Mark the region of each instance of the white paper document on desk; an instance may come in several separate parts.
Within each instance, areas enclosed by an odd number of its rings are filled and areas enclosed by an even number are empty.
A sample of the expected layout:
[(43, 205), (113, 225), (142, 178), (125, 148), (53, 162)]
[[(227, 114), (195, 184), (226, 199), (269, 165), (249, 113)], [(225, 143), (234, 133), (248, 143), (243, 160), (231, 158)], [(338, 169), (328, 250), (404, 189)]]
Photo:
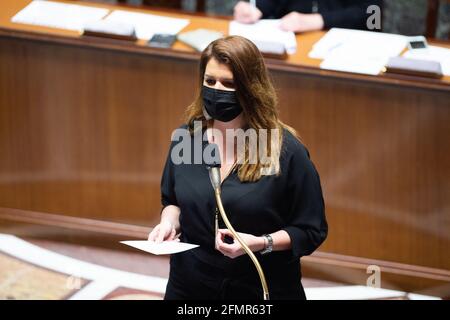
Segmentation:
[(450, 77), (450, 49), (436, 46), (429, 46), (425, 49), (415, 50), (410, 50), (406, 52), (403, 56), (406, 58), (434, 61), (440, 62), (443, 74)]
[(122, 243), (129, 246), (151, 253), (157, 255), (165, 255), (177, 253), (193, 249), (200, 246), (194, 244), (186, 243), (178, 241), (165, 241), (158, 243), (152, 241), (144, 240), (134, 240), (132, 241), (119, 241)]
[(12, 22), (50, 27), (76, 31), (82, 31), (85, 24), (89, 22), (100, 20), (109, 13), (108, 9), (94, 7), (47, 1), (37, 1), (35, 0), (15, 15), (11, 20)]
[(392, 57), (397, 56), (403, 51), (407, 44), (407, 37), (401, 35), (377, 32), (337, 28), (332, 28), (315, 44), (309, 54), (309, 57), (317, 59), (325, 59), (337, 50), (343, 51), (346, 50), (346, 53), (352, 54), (356, 48), (358, 54), (363, 53), (369, 54), (371, 56), (377, 56)]
[(271, 43), (274, 44), (283, 44), (285, 49), (288, 54), (294, 54), (297, 49), (297, 44), (295, 35), (293, 32), (283, 31), (280, 27), (280, 19), (264, 19), (252, 24), (245, 24), (234, 21), (230, 22), (229, 29), (229, 35), (238, 35), (246, 38), (252, 41), (263, 51), (269, 51), (271, 50), (264, 50), (260, 48), (259, 44), (269, 47)]
[(321, 64), (322, 69), (350, 72), (373, 75), (377, 75), (386, 64), (389, 58), (397, 56), (403, 51), (407, 43), (407, 37), (400, 35), (347, 29), (333, 28), (318, 41), (310, 52), (309, 57), (317, 59), (325, 59)]
[(105, 21), (120, 23), (130, 24), (134, 26), (137, 38), (148, 41), (155, 33), (171, 34), (175, 35), (181, 31), (185, 27), (189, 24), (189, 19), (184, 19), (174, 18), (156, 15), (120, 10), (114, 10), (109, 16), (105, 18)]
[(361, 74), (372, 75), (378, 75), (388, 61), (387, 59), (358, 57), (356, 56), (343, 56), (333, 55), (324, 60), (320, 65), (321, 69), (337, 71), (345, 72), (349, 72)]

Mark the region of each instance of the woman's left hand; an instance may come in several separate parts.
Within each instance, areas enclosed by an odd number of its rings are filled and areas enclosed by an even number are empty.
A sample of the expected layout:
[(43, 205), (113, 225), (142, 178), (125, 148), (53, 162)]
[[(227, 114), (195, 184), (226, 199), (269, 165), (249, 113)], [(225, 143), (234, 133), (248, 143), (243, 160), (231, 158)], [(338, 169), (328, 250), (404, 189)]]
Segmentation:
[[(245, 254), (245, 252), (238, 241), (234, 237), (232, 233), (227, 229), (219, 229), (216, 238), (216, 249), (226, 256), (230, 258), (235, 258)], [(250, 234), (242, 233), (238, 233), (239, 236), (252, 251), (258, 251), (263, 250), (264, 246), (264, 239)], [(233, 243), (229, 244), (223, 241), (226, 235), (227, 236), (234, 239)]]

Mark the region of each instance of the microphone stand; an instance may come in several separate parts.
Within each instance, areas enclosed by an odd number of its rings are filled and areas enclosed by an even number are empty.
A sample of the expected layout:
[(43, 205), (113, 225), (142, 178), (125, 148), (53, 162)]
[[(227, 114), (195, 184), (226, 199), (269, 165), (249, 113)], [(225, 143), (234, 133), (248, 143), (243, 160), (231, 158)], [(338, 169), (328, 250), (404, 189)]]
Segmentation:
[(263, 291), (263, 300), (269, 300), (269, 293), (267, 284), (263, 270), (259, 262), (254, 254), (241, 238), (230, 223), (223, 206), (221, 196), (221, 183), (220, 168), (220, 164), (215, 163), (212, 165), (208, 166), (210, 180), (214, 190), (216, 202), (221, 216), (227, 227), (233, 235), (235, 239), (239, 242), (243, 249), (248, 255), (252, 261), (256, 268), (260, 279)]

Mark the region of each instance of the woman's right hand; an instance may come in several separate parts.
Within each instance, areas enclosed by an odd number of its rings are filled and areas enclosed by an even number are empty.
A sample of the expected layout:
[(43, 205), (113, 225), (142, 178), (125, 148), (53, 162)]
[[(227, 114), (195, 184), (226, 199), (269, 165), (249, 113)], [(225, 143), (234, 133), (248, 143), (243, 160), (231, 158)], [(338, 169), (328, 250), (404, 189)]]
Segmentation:
[(167, 241), (176, 240), (178, 237), (176, 233), (176, 229), (172, 223), (168, 221), (165, 220), (153, 228), (148, 237), (148, 241), (153, 241), (157, 243), (162, 243), (160, 242)]
[(250, 2), (239, 1), (234, 8), (234, 19), (239, 22), (249, 24), (257, 22), (262, 16), (263, 15), (261, 11), (257, 8), (249, 3)]

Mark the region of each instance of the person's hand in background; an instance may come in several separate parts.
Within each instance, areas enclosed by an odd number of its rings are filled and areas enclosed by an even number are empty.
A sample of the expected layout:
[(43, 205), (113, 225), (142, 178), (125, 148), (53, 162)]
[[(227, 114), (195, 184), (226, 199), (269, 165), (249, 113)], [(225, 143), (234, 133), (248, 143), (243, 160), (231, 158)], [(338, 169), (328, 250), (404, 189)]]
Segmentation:
[(249, 2), (239, 1), (234, 8), (234, 19), (239, 22), (249, 24), (254, 23), (261, 19), (262, 15), (262, 12), (256, 7), (250, 4)]
[(280, 28), (286, 31), (302, 32), (322, 30), (324, 27), (324, 21), (322, 15), (317, 13), (311, 14), (304, 14), (296, 12), (292, 12), (282, 17)]

